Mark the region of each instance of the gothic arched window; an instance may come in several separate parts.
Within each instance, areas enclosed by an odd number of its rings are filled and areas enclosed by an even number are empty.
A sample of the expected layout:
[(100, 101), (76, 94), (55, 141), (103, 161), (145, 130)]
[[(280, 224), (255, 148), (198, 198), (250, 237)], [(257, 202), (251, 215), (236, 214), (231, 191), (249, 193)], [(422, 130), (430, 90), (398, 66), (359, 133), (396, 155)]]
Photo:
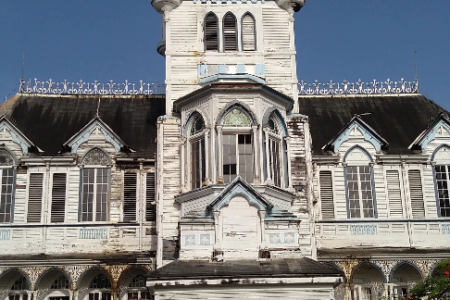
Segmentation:
[(280, 123), (277, 119), (274, 113), (272, 113), (268, 121), (264, 131), (265, 133), (266, 141), (267, 164), (266, 173), (267, 171), (267, 177), (271, 179), (272, 183), (276, 186), (281, 187), (285, 187), (284, 180), (284, 172), (285, 150), (281, 127)]
[(206, 16), (204, 20), (204, 39), (205, 51), (208, 50), (219, 50), (218, 28), (218, 19), (216, 15), (211, 12), (206, 15)]
[(81, 182), (80, 209), (80, 221), (106, 221), (108, 213), (108, 199), (109, 191), (110, 169), (109, 167), (110, 161), (107, 155), (101, 150), (97, 148), (94, 148), (86, 154), (82, 161)]
[(205, 125), (204, 119), (202, 117), (199, 113), (195, 113), (191, 118), (189, 132), (190, 159), (190, 170), (191, 174), (190, 178), (191, 184), (191, 189), (201, 188), (206, 177), (206, 166), (207, 162), (206, 157), (206, 149), (205, 151), (206, 144), (204, 131)]
[(242, 50), (245, 51), (252, 51), (256, 50), (256, 37), (255, 22), (254, 18), (251, 13), (247, 13), (243, 16), (242, 21)]
[(229, 183), (230, 182), (239, 175), (248, 182), (253, 182), (254, 176), (254, 165), (253, 136), (251, 127), (253, 122), (248, 113), (238, 106), (234, 106), (226, 113), (222, 120), (223, 131), (222, 138), (222, 173), (224, 182)]
[(8, 150), (4, 149), (0, 149), (0, 185), (1, 189), (0, 208), (0, 223), (6, 223), (13, 222), (13, 214), (14, 206), (13, 208), (14, 191), (15, 171), (14, 167), (15, 161), (13, 157)]
[(128, 298), (128, 300), (137, 300), (150, 299), (150, 296), (146, 288), (146, 277), (142, 275), (138, 275), (133, 278), (128, 286), (127, 292)]
[(111, 287), (111, 283), (109, 278), (105, 275), (101, 273), (100, 273), (94, 277), (90, 283), (89, 288), (90, 289), (89, 294), (89, 300), (111, 300), (111, 292), (110, 294)]
[(229, 12), (224, 16), (223, 21), (223, 36), (224, 48), (223, 46), (224, 51), (237, 51), (237, 26), (236, 17), (230, 12)]
[(29, 285), (27, 280), (23, 275), (16, 280), (10, 288), (9, 294), (8, 296), (9, 300), (26, 300), (28, 299), (28, 295), (27, 290), (29, 289)]

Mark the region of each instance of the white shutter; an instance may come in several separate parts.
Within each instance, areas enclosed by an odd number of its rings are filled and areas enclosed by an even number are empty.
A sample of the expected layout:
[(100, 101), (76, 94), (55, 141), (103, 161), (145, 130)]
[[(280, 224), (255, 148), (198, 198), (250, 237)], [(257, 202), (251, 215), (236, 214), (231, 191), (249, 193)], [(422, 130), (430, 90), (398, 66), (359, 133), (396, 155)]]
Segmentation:
[(256, 49), (255, 44), (255, 23), (253, 17), (249, 14), (248, 14), (243, 17), (242, 22), (242, 47), (243, 51), (253, 51)]
[(224, 47), (224, 51), (236, 51), (237, 49), (237, 43), (236, 24), (236, 20), (235, 16), (231, 13), (226, 13), (228, 14), (224, 17), (223, 24), (223, 33)]
[(43, 189), (43, 173), (31, 173), (30, 176), (29, 188), (28, 205), (28, 210), (27, 221), (28, 223), (33, 222), (41, 222), (42, 201)]
[(136, 214), (137, 192), (137, 173), (125, 173), (124, 176), (124, 211), (123, 222), (137, 221)]
[(388, 194), (390, 214), (391, 217), (402, 218), (403, 216), (403, 210), (401, 194), (400, 183), (399, 175), (398, 170), (386, 170), (386, 177)]
[(414, 219), (420, 218), (424, 218), (425, 214), (424, 209), (424, 204), (422, 187), (420, 170), (408, 170), (409, 177), (409, 181), (410, 195), (411, 203), (412, 215)]
[(218, 20), (216, 15), (212, 13), (209, 13), (205, 18), (204, 31), (205, 35), (204, 38), (205, 50), (218, 50)]
[(156, 221), (156, 214), (155, 193), (155, 173), (147, 173), (146, 182), (146, 221)]
[(333, 190), (332, 179), (332, 175), (331, 171), (320, 171), (320, 198), (321, 202), (322, 220), (330, 219), (335, 219), (334, 211)]
[(52, 197), (51, 212), (51, 223), (60, 223), (64, 222), (65, 218), (66, 186), (66, 173), (54, 173), (53, 176)]

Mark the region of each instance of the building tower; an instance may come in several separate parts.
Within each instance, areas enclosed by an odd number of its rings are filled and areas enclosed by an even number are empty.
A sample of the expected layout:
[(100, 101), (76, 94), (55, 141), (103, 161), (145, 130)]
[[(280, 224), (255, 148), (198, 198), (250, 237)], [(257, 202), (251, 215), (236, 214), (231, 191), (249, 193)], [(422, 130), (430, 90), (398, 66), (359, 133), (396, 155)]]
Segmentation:
[[(188, 298), (240, 299), (247, 295), (258, 298), (271, 297), (264, 285), (275, 284), (280, 293), (288, 299), (298, 299), (299, 295), (314, 299), (330, 299), (335, 284), (341, 280), (341, 273), (336, 269), (316, 262), (309, 212), (311, 198), (307, 181), (311, 159), (308, 118), (297, 113), (296, 104), (297, 87), (293, 14), (303, 6), (304, 1), (216, 1), (152, 0), (153, 7), (163, 14), (163, 39), (158, 45), (158, 52), (166, 57), (166, 115), (158, 119), (156, 171), (157, 209), (157, 270), (150, 274), (147, 284), (157, 299), (187, 299), (185, 288), (189, 288)], [(233, 288), (222, 286), (224, 280), (233, 284)], [(181, 283), (182, 288), (169, 288), (176, 282)], [(320, 289), (311, 276), (320, 279)]]

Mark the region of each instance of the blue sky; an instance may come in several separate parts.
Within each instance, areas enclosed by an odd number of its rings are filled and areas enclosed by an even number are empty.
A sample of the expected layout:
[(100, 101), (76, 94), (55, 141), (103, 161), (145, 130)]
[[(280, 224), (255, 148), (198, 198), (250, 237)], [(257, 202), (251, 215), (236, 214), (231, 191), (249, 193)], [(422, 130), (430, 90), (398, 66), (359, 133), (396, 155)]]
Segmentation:
[[(127, 80), (137, 83), (142, 79), (146, 82), (164, 82), (164, 58), (156, 52), (156, 44), (161, 40), (161, 17), (151, 6), (151, 0), (106, 0), (102, 1), (82, 0), (72, 1), (50, 0), (41, 1), (29, 0), (0, 0), (0, 100), (10, 97), (17, 92), (19, 79), (21, 75), (22, 55), (25, 51), (25, 79), (36, 78), (43, 80), (97, 81), (105, 82), (112, 80), (120, 82)], [(450, 73), (450, 0), (421, 1), (417, 0), (373, 1), (349, 0), (308, 0), (304, 8), (295, 15), (296, 20), (297, 70), (299, 80), (329, 82), (341, 82), (345, 79), (354, 82), (360, 79), (364, 81), (379, 80), (414, 80), (414, 54), (417, 50), (420, 92), (450, 111), (450, 95), (449, 91)]]

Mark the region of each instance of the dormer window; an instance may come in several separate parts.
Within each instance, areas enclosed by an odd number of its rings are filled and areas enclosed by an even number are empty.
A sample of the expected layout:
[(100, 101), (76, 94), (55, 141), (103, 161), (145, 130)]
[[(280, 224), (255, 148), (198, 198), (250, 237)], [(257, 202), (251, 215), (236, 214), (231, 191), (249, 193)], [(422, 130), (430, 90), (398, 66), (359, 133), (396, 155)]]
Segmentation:
[(210, 50), (219, 50), (218, 29), (218, 19), (216, 15), (211, 12), (206, 15), (204, 22), (204, 39), (205, 51)]
[(229, 12), (224, 16), (223, 21), (223, 33), (224, 51), (237, 51), (237, 24), (236, 17), (230, 12)]
[(109, 180), (110, 182), (110, 167), (111, 163), (106, 153), (96, 147), (85, 155), (82, 161), (81, 180), (80, 209), (80, 221), (106, 221), (108, 214)]

